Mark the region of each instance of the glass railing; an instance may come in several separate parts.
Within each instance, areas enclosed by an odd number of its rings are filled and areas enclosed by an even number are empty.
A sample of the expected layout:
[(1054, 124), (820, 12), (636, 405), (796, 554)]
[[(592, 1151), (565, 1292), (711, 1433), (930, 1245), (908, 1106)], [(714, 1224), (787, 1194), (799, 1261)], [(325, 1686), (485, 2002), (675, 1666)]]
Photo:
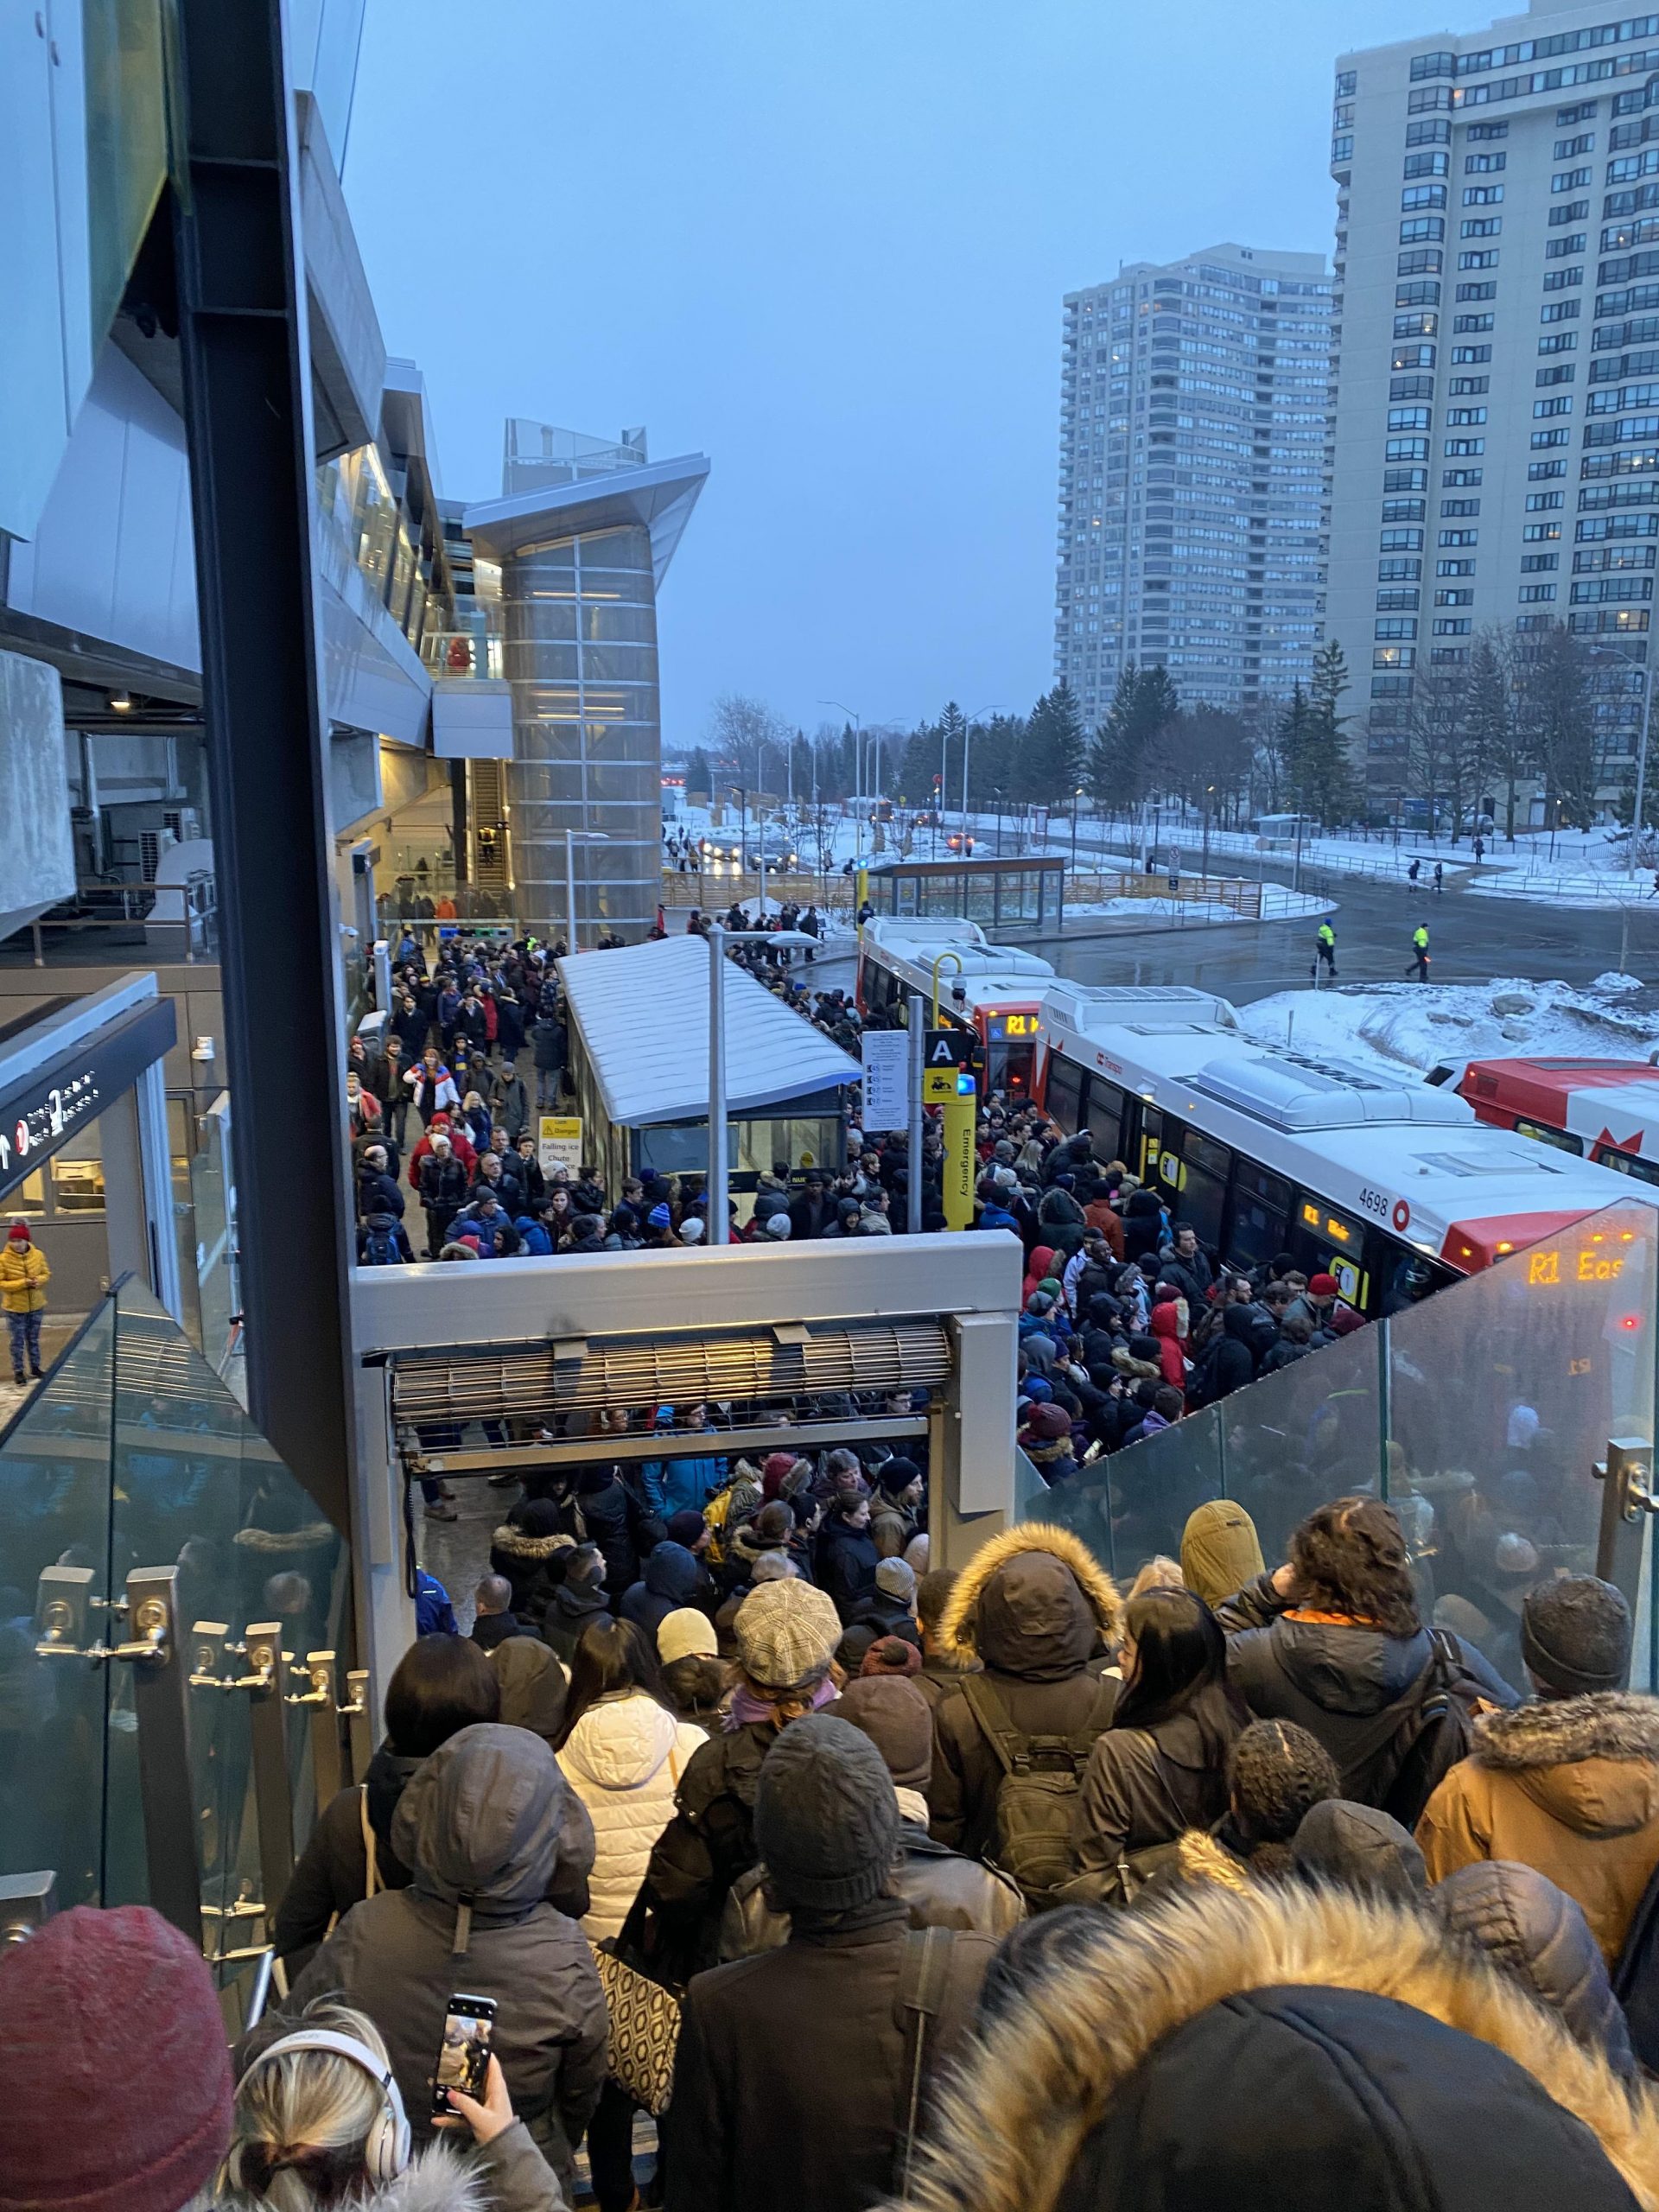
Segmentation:
[(503, 678), (505, 675), (504, 645), (502, 639), (490, 636), (482, 628), (429, 632), (423, 639), (420, 651), (434, 679)]
[(1020, 1508), (1020, 1517), (1049, 1519), (1072, 1529), (1122, 1582), (1157, 1553), (1178, 1556), (1187, 1515), (1205, 1501), (1229, 1497), (1251, 1513), (1268, 1565), (1282, 1560), (1291, 1531), (1315, 1505), (1349, 1493), (1382, 1496), (1396, 1508), (1411, 1551), (1426, 1611), (1476, 1643), (1509, 1679), (1519, 1682), (1518, 1614), (1526, 1592), (1557, 1572), (1606, 1573), (1622, 1584), (1637, 1615), (1637, 1681), (1657, 1688), (1646, 1543), (1604, 1529), (1604, 1468), (1617, 1440), (1650, 1459), (1654, 1435), (1659, 1213), (1631, 1203), (1608, 1209), (1398, 1315), (1353, 1333), (1128, 1449), (1095, 1461)]
[(55, 1904), (151, 1903), (200, 1942), (236, 2015), (268, 1949), (270, 1919), (323, 1796), (341, 1778), (344, 1679), (336, 1661), (346, 1618), (347, 1554), (340, 1535), (270, 1449), (220, 1378), (147, 1290), (129, 1279), (106, 1296), (0, 1439), (0, 1897), (50, 1894)]

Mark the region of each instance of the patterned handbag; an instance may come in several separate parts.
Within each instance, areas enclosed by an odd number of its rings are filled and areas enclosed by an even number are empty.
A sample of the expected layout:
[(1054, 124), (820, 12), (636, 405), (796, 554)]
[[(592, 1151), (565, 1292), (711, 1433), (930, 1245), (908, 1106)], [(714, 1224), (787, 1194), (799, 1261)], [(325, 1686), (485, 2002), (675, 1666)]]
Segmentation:
[(594, 1961), (606, 1996), (609, 2016), (609, 2072), (638, 2105), (657, 2118), (670, 2103), (681, 2020), (679, 1997), (616, 1955), (608, 1944), (594, 1945)]

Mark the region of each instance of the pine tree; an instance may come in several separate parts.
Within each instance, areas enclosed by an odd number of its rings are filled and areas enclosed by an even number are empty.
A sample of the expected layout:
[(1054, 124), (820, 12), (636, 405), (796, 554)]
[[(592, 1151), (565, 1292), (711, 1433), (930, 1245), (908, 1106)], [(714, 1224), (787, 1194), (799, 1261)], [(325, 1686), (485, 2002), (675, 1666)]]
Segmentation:
[(1291, 712), (1299, 707), (1302, 720), (1295, 724), (1296, 741), (1286, 761), (1297, 810), (1315, 814), (1323, 825), (1332, 828), (1349, 820), (1360, 810), (1361, 796), (1351, 763), (1344, 733), (1349, 718), (1338, 712), (1341, 697), (1349, 685), (1345, 659), (1339, 644), (1332, 639), (1319, 650), (1306, 693), (1297, 684)]
[(1129, 662), (1120, 674), (1110, 709), (1090, 749), (1087, 765), (1090, 788), (1099, 804), (1128, 810), (1142, 802), (1160, 757), (1160, 741), (1180, 713), (1179, 694), (1166, 669), (1159, 665), (1140, 669)]
[(711, 797), (715, 790), (714, 773), (709, 755), (703, 747), (698, 746), (691, 752), (686, 772), (686, 788), (688, 799), (694, 794), (700, 794), (705, 802)]
[(1038, 701), (1026, 726), (1026, 736), (1016, 770), (1015, 798), (1058, 808), (1068, 806), (1082, 779), (1084, 758), (1084, 738), (1080, 710), (1069, 684), (1064, 679)]
[(963, 760), (967, 726), (963, 713), (953, 698), (944, 706), (938, 728), (939, 759), (934, 772), (944, 776), (938, 799), (942, 806), (961, 805), (963, 791)]

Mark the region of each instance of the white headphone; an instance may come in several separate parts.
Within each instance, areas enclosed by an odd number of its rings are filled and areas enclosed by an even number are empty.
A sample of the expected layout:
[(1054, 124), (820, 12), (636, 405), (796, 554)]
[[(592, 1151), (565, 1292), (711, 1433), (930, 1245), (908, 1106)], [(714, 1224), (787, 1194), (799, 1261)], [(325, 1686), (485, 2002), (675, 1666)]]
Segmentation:
[(384, 2183), (397, 2178), (408, 2165), (410, 2154), (410, 2130), (400, 2092), (391, 2070), (365, 2043), (334, 2031), (317, 2028), (296, 2031), (274, 2041), (252, 2063), (248, 2072), (286, 2054), (308, 2050), (329, 2053), (355, 2063), (369, 2074), (382, 2090), (382, 2107), (369, 2128), (363, 2153), (365, 2175), (372, 2183)]

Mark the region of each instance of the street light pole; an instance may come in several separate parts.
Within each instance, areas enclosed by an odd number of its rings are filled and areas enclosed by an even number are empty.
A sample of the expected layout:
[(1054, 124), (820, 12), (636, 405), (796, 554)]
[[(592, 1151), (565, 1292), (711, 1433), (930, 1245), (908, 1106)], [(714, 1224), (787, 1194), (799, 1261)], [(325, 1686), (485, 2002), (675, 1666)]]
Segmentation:
[(725, 948), (730, 944), (759, 942), (811, 949), (818, 941), (803, 931), (730, 931), (713, 921), (706, 931), (710, 959), (709, 1020), (708, 1217), (706, 1237), (710, 1245), (728, 1243), (728, 1174), (726, 1142), (727, 1108), (724, 1005)]

